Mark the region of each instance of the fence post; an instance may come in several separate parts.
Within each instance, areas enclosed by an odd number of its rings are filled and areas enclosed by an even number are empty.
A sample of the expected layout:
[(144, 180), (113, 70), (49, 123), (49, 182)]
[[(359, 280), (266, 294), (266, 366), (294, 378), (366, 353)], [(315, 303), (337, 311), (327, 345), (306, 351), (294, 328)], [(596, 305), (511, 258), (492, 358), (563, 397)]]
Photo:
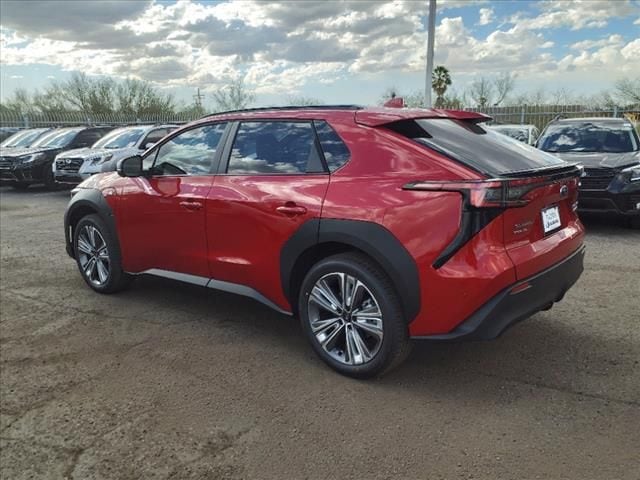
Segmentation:
[(525, 122), (525, 113), (526, 105), (524, 105), (521, 107), (520, 124), (524, 124)]
[(27, 128), (29, 128), (29, 119), (27, 114), (23, 114), (24, 127)]
[(616, 118), (618, 117), (618, 109), (617, 105), (614, 105), (613, 112), (613, 117)]

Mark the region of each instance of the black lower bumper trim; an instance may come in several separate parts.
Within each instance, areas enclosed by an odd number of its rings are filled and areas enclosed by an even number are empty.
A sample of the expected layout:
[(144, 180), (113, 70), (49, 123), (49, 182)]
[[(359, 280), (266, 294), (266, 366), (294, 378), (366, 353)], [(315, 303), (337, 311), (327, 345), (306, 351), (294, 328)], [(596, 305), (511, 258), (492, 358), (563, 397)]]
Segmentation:
[[(548, 309), (553, 303), (561, 300), (564, 295), (580, 276), (583, 270), (585, 248), (582, 246), (572, 254), (560, 262), (545, 270), (529, 278), (512, 285), (496, 295), (450, 333), (418, 337), (413, 339), (448, 341), (473, 340), (490, 340), (498, 337), (510, 327), (540, 311)], [(512, 293), (515, 288), (516, 293)], [(518, 290), (521, 285), (522, 289)]]

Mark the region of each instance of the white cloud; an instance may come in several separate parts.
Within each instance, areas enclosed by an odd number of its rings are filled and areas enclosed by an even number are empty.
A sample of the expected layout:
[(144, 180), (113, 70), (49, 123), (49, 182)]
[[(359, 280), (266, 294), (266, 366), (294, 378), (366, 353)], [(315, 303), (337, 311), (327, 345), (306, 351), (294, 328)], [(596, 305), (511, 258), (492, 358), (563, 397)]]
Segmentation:
[(607, 25), (608, 19), (628, 16), (640, 12), (640, 7), (629, 0), (545, 0), (538, 4), (541, 11), (540, 15), (532, 18), (525, 16), (521, 13), (514, 15), (509, 22), (522, 28), (534, 30), (567, 27), (574, 31), (585, 28), (601, 28)]
[(493, 22), (495, 17), (493, 8), (481, 8), (479, 11), (480, 16), (479, 20), (478, 25), (487, 25)]
[[(59, 66), (65, 70), (143, 78), (162, 86), (187, 86), (214, 90), (239, 74), (261, 94), (298, 92), (308, 83), (329, 84), (351, 76), (404, 75), (423, 71), (425, 62), (425, 26), (426, 2), (409, 0), (324, 2), (303, 2), (223, 1), (215, 4), (193, 0), (179, 0), (175, 3), (118, 1), (92, 2), (59, 1), (54, 8), (34, 1), (16, 2), (4, 0), (0, 38), (3, 65), (45, 63)], [(436, 63), (446, 65), (455, 76), (488, 75), (508, 71), (526, 78), (573, 70), (610, 69), (630, 71), (637, 66), (638, 44), (617, 35), (574, 43), (569, 54), (559, 61), (550, 53), (554, 43), (545, 37), (545, 28), (585, 28), (599, 26), (614, 17), (636, 15), (637, 3), (593, 0), (582, 3), (564, 0), (540, 3), (538, 16), (519, 14), (484, 37), (473, 32), (455, 12), (456, 7), (478, 4), (479, 25), (489, 25), (495, 22), (497, 7), (483, 6), (484, 1), (444, 0), (438, 3), (436, 38)], [(44, 8), (55, 10), (50, 17), (35, 15)]]

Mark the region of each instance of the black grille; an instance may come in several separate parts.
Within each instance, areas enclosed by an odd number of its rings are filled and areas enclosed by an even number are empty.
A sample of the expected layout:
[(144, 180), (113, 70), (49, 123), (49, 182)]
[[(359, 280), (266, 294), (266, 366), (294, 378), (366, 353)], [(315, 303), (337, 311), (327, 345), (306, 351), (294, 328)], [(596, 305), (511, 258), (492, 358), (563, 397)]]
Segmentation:
[(585, 175), (580, 179), (581, 183), (581, 188), (585, 190), (606, 190), (613, 179), (615, 175), (614, 171), (607, 169), (585, 169)]
[(10, 160), (2, 157), (0, 157), (0, 169), (8, 169), (12, 168), (13, 164), (14, 163)]
[(78, 172), (84, 161), (84, 159), (80, 158), (66, 158), (62, 159), (58, 159), (56, 162), (56, 171), (74, 172)]

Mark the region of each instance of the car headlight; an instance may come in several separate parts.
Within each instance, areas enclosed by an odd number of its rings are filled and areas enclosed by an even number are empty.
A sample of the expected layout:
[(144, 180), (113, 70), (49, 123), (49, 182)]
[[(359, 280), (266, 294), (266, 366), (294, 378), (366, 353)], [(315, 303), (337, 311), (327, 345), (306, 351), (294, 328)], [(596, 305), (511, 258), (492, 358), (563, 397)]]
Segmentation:
[(23, 163), (30, 163), (43, 158), (47, 155), (44, 153), (37, 153), (35, 154), (28, 155), (20, 157), (19, 158), (20, 162)]
[(625, 175), (625, 178), (629, 181), (633, 182), (636, 181), (640, 181), (640, 164), (638, 164), (627, 168), (623, 170), (622, 171), (621, 173)]
[(92, 165), (95, 165), (100, 164), (109, 161), (113, 156), (113, 154), (106, 154), (108, 155), (93, 157), (90, 161)]

